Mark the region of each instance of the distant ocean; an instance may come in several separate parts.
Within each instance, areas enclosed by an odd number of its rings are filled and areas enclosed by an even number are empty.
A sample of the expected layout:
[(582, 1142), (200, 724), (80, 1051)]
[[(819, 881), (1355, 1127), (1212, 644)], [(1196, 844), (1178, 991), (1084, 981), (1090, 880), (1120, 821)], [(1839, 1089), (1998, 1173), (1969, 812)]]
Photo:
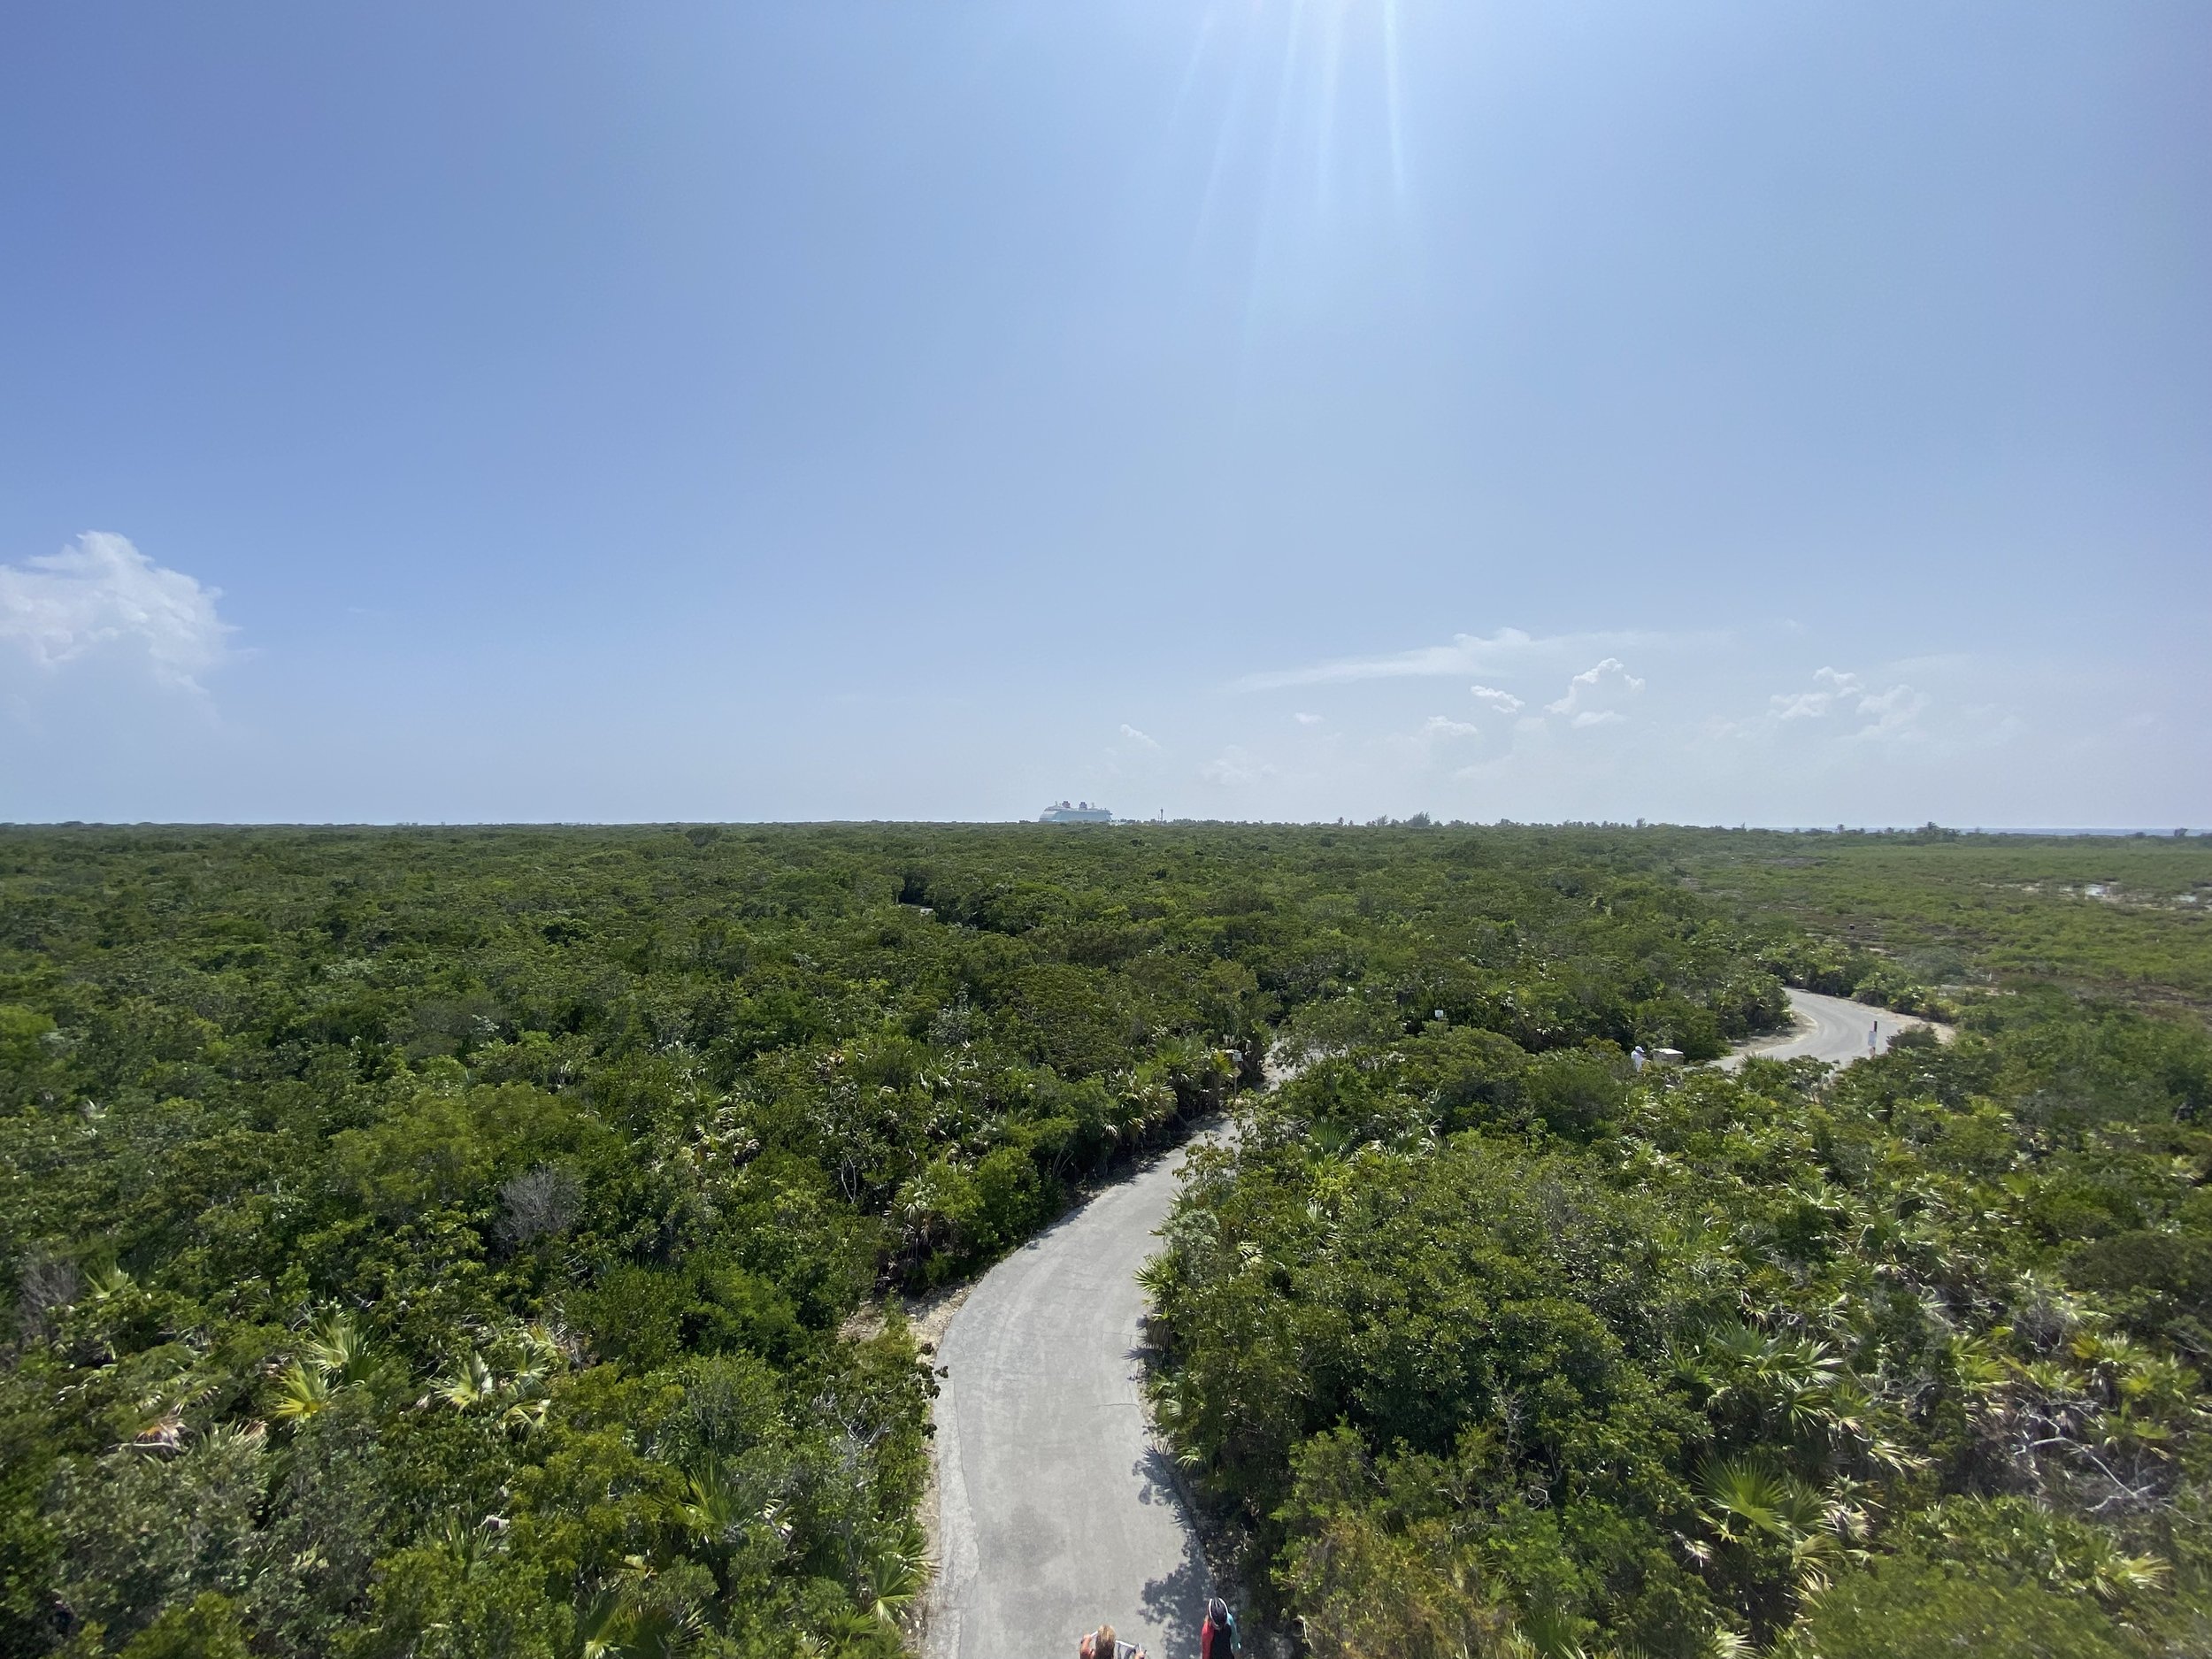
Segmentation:
[[(1994, 826), (1971, 830), (1973, 833), (2053, 836), (2173, 836), (2177, 826), (2132, 827), (2078, 826), (2058, 827), (2024, 827)], [(2193, 836), (2207, 833), (2202, 826), (2190, 826), (2183, 832)]]
[[(2178, 826), (1936, 826), (1969, 834), (2068, 837), (2173, 837)], [(1927, 826), (1848, 826), (1854, 833), (1905, 833)], [(2211, 833), (2204, 826), (2182, 827), (2181, 833), (2193, 836)], [(1801, 826), (1814, 830), (1832, 828), (1828, 826)]]

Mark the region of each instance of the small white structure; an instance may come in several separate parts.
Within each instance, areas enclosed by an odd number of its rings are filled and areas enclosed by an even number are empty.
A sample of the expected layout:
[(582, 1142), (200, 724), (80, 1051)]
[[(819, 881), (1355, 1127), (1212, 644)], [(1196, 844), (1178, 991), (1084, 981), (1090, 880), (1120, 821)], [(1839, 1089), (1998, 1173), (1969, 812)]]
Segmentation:
[(1064, 800), (1056, 805), (1048, 807), (1040, 815), (1040, 822), (1063, 824), (1110, 824), (1114, 819), (1110, 809), (1086, 802), (1070, 803)]

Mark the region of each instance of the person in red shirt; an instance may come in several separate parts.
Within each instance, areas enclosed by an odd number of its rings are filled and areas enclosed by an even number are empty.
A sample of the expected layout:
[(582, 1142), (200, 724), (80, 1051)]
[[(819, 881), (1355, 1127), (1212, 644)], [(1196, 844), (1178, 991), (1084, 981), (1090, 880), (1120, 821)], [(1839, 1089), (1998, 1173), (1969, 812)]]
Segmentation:
[(1233, 1659), (1239, 1646), (1234, 1619), (1225, 1601), (1217, 1597), (1210, 1600), (1204, 1622), (1202, 1626), (1200, 1644), (1201, 1659)]

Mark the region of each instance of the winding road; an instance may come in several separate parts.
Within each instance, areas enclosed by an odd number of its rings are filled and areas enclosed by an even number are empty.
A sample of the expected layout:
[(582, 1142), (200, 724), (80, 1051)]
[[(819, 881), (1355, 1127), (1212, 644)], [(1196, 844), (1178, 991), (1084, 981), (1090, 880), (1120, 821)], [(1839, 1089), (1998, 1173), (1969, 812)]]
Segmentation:
[(1194, 1532), (1176, 1492), (1171, 1462), (1150, 1434), (1141, 1391), (1143, 1296), (1135, 1279), (1172, 1201), (1185, 1151), (1178, 1148), (1103, 1192), (989, 1271), (958, 1310), (938, 1350), (943, 1378), (935, 1413), (939, 1495), (939, 1571), (931, 1590), (927, 1648), (931, 1659), (1068, 1659), (1082, 1633), (1108, 1620), (1156, 1659), (1195, 1659), (1210, 1578)]
[[(1905, 1029), (1932, 1024), (1919, 1018), (1870, 1007), (1855, 1001), (1791, 988), (1786, 993), (1796, 1022), (1792, 1032), (1758, 1039), (1717, 1063), (1721, 1069), (1735, 1069), (1750, 1056), (1784, 1060), (1806, 1056), (1840, 1065), (1886, 1049), (1892, 1038)], [(1939, 1033), (1948, 1039), (1948, 1027), (1937, 1026)]]
[[(939, 1571), (929, 1592), (928, 1659), (1067, 1659), (1082, 1632), (1108, 1619), (1156, 1659), (1194, 1659), (1210, 1577), (1193, 1528), (1179, 1499), (1169, 1460), (1149, 1431), (1141, 1390), (1143, 1298), (1135, 1279), (1174, 1198), (1183, 1151), (1159, 1156), (1132, 1179), (1104, 1191), (987, 1273), (954, 1316), (938, 1350), (944, 1375), (935, 1413), (939, 1498)], [(1847, 1063), (1884, 1048), (1898, 1030), (1926, 1022), (1842, 999), (1790, 990), (1796, 1029), (1749, 1045), (1718, 1064), (1732, 1068), (1753, 1055)]]

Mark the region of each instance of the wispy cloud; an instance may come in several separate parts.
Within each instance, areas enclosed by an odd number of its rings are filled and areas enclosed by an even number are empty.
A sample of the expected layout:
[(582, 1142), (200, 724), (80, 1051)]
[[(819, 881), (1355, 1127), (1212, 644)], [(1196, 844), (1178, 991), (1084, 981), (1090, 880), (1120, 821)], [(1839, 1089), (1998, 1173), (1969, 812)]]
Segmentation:
[(1517, 713), (1525, 706), (1524, 700), (1509, 692), (1480, 684), (1470, 686), (1471, 694), (1477, 699), (1507, 715)]
[(137, 660), (165, 687), (193, 692), (202, 690), (196, 677), (224, 660), (230, 627), (220, 619), (214, 604), (220, 592), (183, 573), (156, 565), (121, 535), (89, 532), (58, 554), (0, 567), (0, 643), (13, 647), (41, 670), (52, 672), (96, 656), (119, 654)]
[(1868, 718), (1868, 722), (1850, 735), (1856, 741), (1883, 741), (1916, 734), (1919, 718), (1930, 705), (1931, 698), (1909, 685), (1898, 684), (1879, 694), (1866, 695), (1859, 700), (1855, 712)]
[(1473, 724), (1452, 720), (1444, 715), (1433, 715), (1426, 720), (1422, 728), (1422, 736), (1431, 740), (1455, 740), (1479, 737), (1481, 729)]
[(1293, 713), (1292, 718), (1297, 724), (1303, 726), (1311, 726), (1323, 723), (1324, 717), (1318, 713), (1304, 712)]
[(1234, 787), (1251, 784), (1275, 774), (1276, 769), (1272, 764), (1242, 748), (1233, 745), (1225, 749), (1217, 757), (1201, 765), (1197, 773), (1202, 780), (1220, 786)]
[(1609, 632), (1539, 637), (1509, 626), (1487, 636), (1465, 634), (1455, 635), (1451, 642), (1375, 657), (1342, 658), (1301, 667), (1249, 674), (1233, 683), (1236, 692), (1253, 692), (1307, 685), (1493, 672), (1540, 665), (1560, 657), (1583, 656), (1593, 650), (1620, 650), (1656, 643), (1663, 637), (1649, 634)]
[(1155, 739), (1127, 723), (1122, 723), (1119, 727), (1120, 735), (1148, 749), (1158, 749), (1161, 746)]

